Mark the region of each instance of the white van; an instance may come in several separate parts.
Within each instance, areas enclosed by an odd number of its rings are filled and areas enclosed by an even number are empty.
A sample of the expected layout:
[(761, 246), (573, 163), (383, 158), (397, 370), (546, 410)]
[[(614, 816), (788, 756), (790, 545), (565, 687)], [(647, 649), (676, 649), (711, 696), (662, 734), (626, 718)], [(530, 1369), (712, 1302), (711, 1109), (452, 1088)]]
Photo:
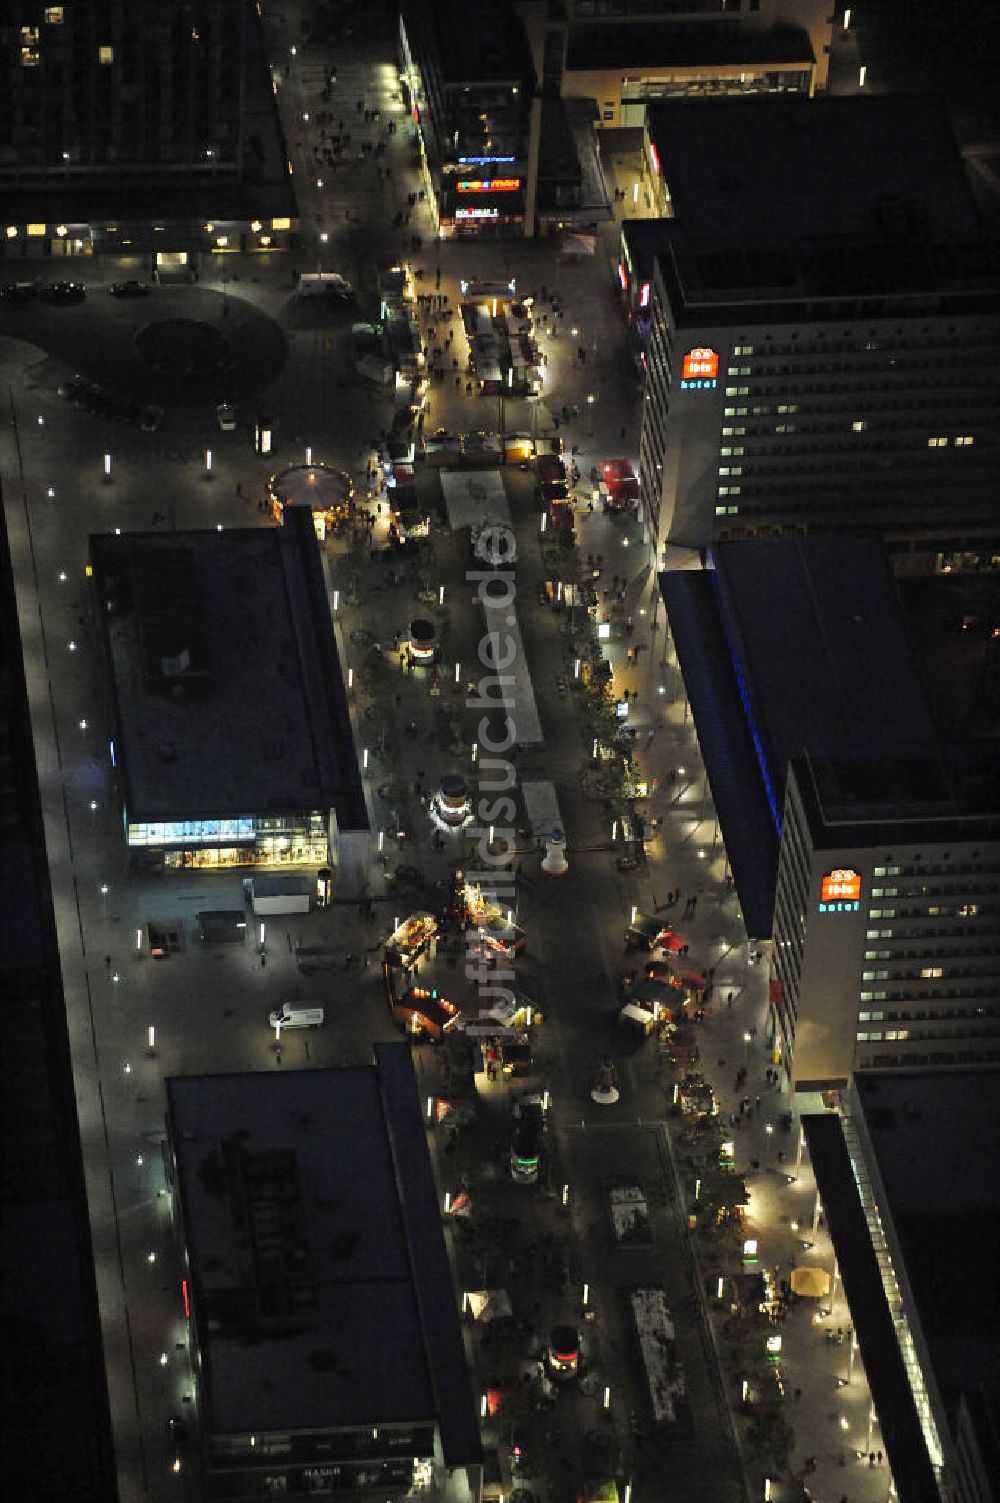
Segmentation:
[(280, 1009), (272, 1011), (269, 1015), (270, 1027), (282, 1029), (318, 1027), (324, 1024), (324, 1008), (303, 1007), (292, 1004), (284, 1004)]
[(317, 273), (303, 273), (299, 278), (296, 289), (298, 298), (327, 297), (343, 302), (349, 302), (353, 297), (353, 290), (350, 283), (341, 274), (334, 272), (321, 272)]

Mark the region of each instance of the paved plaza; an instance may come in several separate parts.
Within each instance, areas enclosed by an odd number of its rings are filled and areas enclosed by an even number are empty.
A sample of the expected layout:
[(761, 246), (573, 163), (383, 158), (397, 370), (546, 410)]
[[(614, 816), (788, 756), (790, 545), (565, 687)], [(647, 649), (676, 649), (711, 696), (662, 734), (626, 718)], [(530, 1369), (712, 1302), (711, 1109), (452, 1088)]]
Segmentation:
[[(273, 922), (238, 947), (206, 947), (196, 936), (199, 909), (242, 907), (241, 871), (141, 872), (128, 866), (111, 757), (104, 681), (86, 576), (87, 536), (94, 531), (273, 526), (262, 499), (270, 470), (311, 457), (351, 473), (364, 504), (374, 443), (390, 423), (388, 403), (354, 374), (350, 320), (375, 312), (375, 266), (402, 253), (458, 308), (461, 278), (503, 276), (534, 295), (546, 361), (543, 406), (585, 475), (602, 458), (637, 455), (641, 400), (612, 287), (616, 228), (603, 228), (594, 257), (564, 257), (555, 243), (435, 243), (419, 204), (405, 227), (393, 219), (416, 185), (388, 29), (338, 43), (337, 107), (363, 138), (357, 101), (399, 124), (386, 156), (394, 177), (381, 185), (368, 155), (320, 180), (308, 170), (318, 131), (301, 120), (320, 92), (324, 56), (304, 51), (284, 79), (281, 102), (311, 241), (295, 268), (344, 270), (359, 290), (358, 311), (320, 315), (295, 302), (288, 257), (216, 257), (195, 286), (159, 286), (142, 302), (114, 303), (99, 282), (138, 273), (134, 262), (72, 269), (92, 287), (85, 306), (0, 312), (0, 375), (8, 395), (0, 445), (84, 1147), (122, 1499), (165, 1499), (194, 1486), (167, 1473), (164, 1420), (190, 1403), (193, 1384), (163, 1158), (164, 1076), (218, 1070), (289, 1070), (367, 1060), (372, 1040), (396, 1038), (379, 974), (380, 945), (407, 907), (387, 889), (360, 913), (355, 903)], [(518, 971), (543, 1015), (536, 1055), (552, 1098), (553, 1165), (545, 1187), (511, 1186), (501, 1146), (477, 1193), (493, 1215), (516, 1215), (523, 1226), (515, 1257), (546, 1236), (566, 1247), (565, 1281), (537, 1287), (538, 1318), (579, 1318), (596, 1381), (534, 1418), (525, 1489), (563, 1503), (594, 1473), (585, 1436), (637, 1502), (696, 1496), (710, 1503), (762, 1497), (770, 1462), (745, 1444), (738, 1343), (710, 1295), (719, 1273), (740, 1265), (687, 1231), (694, 1171), (677, 1152), (667, 1114), (673, 1076), (653, 1041), (623, 1054), (615, 1020), (630, 911), (666, 913), (667, 893), (681, 889), (677, 919), (697, 970), (715, 967), (713, 1000), (692, 1032), (725, 1122), (748, 1091), (755, 1107), (734, 1132), (737, 1168), (748, 1172), (747, 1231), (779, 1281), (803, 1260), (834, 1270), (796, 1122), (782, 1132), (788, 1092), (765, 1084), (767, 971), (749, 953), (648, 553), (633, 517), (578, 511), (576, 557), (599, 559), (599, 609), (617, 602), (619, 627), (605, 646), (619, 697), (627, 688), (637, 770), (654, 788), (643, 813), (658, 823), (639, 872), (619, 872), (613, 817), (593, 785), (588, 723), (578, 703), (568, 612), (541, 603), (552, 565), (530, 474), (511, 467), (503, 475), (517, 547), (518, 673), (528, 676), (538, 728), (516, 751), (518, 780), (553, 779), (568, 837), (569, 874), (548, 880), (526, 840), (518, 854), (517, 917), (529, 937)], [(484, 625), (465, 575), (472, 561), (466, 533), (448, 528), (443, 512), (414, 570), (394, 579), (383, 560), (340, 535), (323, 546), (345, 670), (355, 670), (355, 736), (370, 751), (370, 790), (389, 865), (414, 864), (433, 883), (470, 856), (457, 837), (437, 849), (420, 800), (449, 771), (473, 777), (477, 716), (463, 705)], [(822, 1315), (803, 1302), (781, 1327), (784, 1412), (795, 1436), (777, 1499), (801, 1497), (800, 1477), (820, 1503), (885, 1503), (889, 1473), (866, 1462), (879, 1448), (859, 1356), (850, 1359), (849, 1317), (837, 1286)], [(692, 1422), (666, 1438), (650, 1426), (626, 1299), (640, 1282), (662, 1284), (673, 1309)], [(142, 355), (141, 328), (156, 320), (190, 320), (219, 332), (232, 357), (185, 379)], [(76, 370), (164, 407), (160, 429), (148, 434), (84, 414), (57, 394)], [(387, 645), (417, 613), (432, 615), (442, 638), (442, 694), (385, 654), (385, 672), (372, 673), (370, 644)], [(653, 1205), (653, 1245), (633, 1255), (610, 1245), (605, 1187), (626, 1174), (641, 1181)], [(496, 430), (499, 405), (449, 378), (432, 387), (426, 428)], [(287, 1036), (277, 1054), (266, 1013), (291, 998), (324, 1005), (329, 1027)], [(604, 1109), (590, 1099), (595, 1070), (609, 1051), (618, 1058), (621, 1100)], [(154, 961), (137, 938), (150, 919), (177, 930), (178, 951)], [(483, 1142), (503, 1144), (510, 1108), (504, 1085), (486, 1106)], [(277, 424), (277, 457), (254, 456), (251, 423), (262, 412)], [(288, 56), (299, 9), (290, 3), (268, 37), (274, 58)], [(445, 1051), (416, 1050), (419, 1077), (429, 1092), (442, 1085)], [(507, 403), (506, 429), (539, 430), (528, 404)], [(237, 432), (218, 431), (215, 403), (237, 404)], [(492, 1434), (505, 1446), (512, 1439), (502, 1408)]]

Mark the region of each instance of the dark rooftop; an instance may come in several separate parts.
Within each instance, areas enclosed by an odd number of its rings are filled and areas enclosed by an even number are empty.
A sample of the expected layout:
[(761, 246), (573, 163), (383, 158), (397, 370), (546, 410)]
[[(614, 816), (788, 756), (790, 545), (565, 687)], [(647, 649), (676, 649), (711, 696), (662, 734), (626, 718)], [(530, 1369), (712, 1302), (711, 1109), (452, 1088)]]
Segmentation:
[(114, 1503), (117, 1484), (87, 1198), (62, 981), (8, 540), (0, 495), (0, 1021), (17, 1044), (0, 1055), (0, 1153), (4, 1169), (0, 1185), (0, 1313), (5, 1337), (0, 1394), (10, 1430), (16, 1423), (17, 1443), (5, 1448), (3, 1472), (7, 1494), (46, 1503), (72, 1498)]
[[(210, 1433), (285, 1430), (438, 1421), (446, 1465), (478, 1460), (480, 1442), (446, 1247), (409, 1048), (403, 1044), (376, 1045), (374, 1065), (327, 1070), (169, 1078), (165, 1085), (191, 1264), (193, 1305), (206, 1377), (207, 1427)], [(254, 1225), (273, 1229), (247, 1247), (242, 1219), (249, 1208)]]
[(895, 1230), (901, 1243), (906, 1272), (938, 1383), (954, 1423), (958, 1394), (983, 1382), (995, 1383), (1000, 1372), (1000, 1285), (985, 1272), (1000, 1238), (1000, 1137), (994, 1127), (1000, 1096), (1000, 1071), (982, 1070), (862, 1073), (854, 1081)]
[(448, 84), (521, 83), (533, 82), (534, 73), (528, 43), (519, 18), (505, 5), (497, 5), (494, 0), (437, 0), (429, 7), (424, 0), (413, 0), (402, 5), (404, 21), (409, 28), (408, 12), (424, 10), (420, 23), (433, 27), (443, 77)]
[(37, 183), (4, 184), (4, 214), (13, 223), (40, 222), (73, 226), (115, 223), (119, 230), (134, 228), (137, 244), (154, 244), (152, 238), (143, 234), (142, 227), (157, 222), (171, 225), (190, 224), (196, 244), (201, 237), (194, 231), (205, 221), (234, 221), (297, 216), (293, 181), (288, 172), (288, 156), (257, 15), (253, 5), (244, 8), (243, 161), (230, 172), (196, 174), (182, 169), (170, 176), (154, 172), (135, 178), (113, 172), (89, 174), (81, 183), (58, 172)]
[(341, 829), (367, 828), (365, 803), (312, 518), (305, 509), (288, 508), (282, 528), (91, 536), (91, 555), (117, 705), (119, 763), (130, 820), (154, 822), (336, 809)]
[(803, 239), (874, 240), (895, 229), (928, 242), (975, 239), (982, 228), (944, 103), (937, 95), (869, 95), (794, 99), (782, 96), (739, 96), (666, 102), (649, 108), (649, 128), (681, 228), (689, 236), (716, 236), (736, 246)]
[(636, 66), (655, 67), (676, 67), (799, 64), (809, 67), (816, 61), (808, 34), (797, 26), (780, 23), (768, 29), (754, 30), (711, 22), (694, 22), (616, 27), (599, 25), (572, 27), (569, 37), (567, 70), (587, 70)]
[(729, 651), (736, 660), (775, 786), (783, 787), (787, 765), (793, 756), (894, 760), (936, 751), (936, 735), (882, 543), (875, 538), (820, 537), (749, 540), (714, 545), (708, 557)]
[(960, 746), (946, 748), (940, 757), (901, 757), (871, 760), (859, 757), (793, 759), (797, 784), (815, 849), (848, 847), (957, 842), (976, 840), (1000, 840), (1000, 778), (991, 749)]
[(906, 230), (906, 218), (901, 229), (845, 241), (833, 237), (824, 242), (788, 241), (764, 245), (740, 243), (719, 233), (712, 239), (687, 239), (675, 221), (660, 221), (664, 233), (658, 261), (676, 323), (725, 323), (818, 322), (827, 318), (987, 312), (994, 315), (1000, 308), (1000, 244), (984, 240), (928, 245)]

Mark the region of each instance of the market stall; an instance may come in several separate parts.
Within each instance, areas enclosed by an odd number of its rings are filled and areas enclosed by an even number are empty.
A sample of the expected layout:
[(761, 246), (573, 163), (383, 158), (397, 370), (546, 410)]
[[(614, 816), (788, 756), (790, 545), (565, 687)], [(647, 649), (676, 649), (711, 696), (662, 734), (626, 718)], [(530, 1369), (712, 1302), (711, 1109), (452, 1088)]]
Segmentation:
[(428, 912), (416, 912), (404, 920), (390, 936), (386, 944), (386, 959), (393, 965), (408, 967), (426, 950), (438, 933), (438, 922), (434, 915)]
[(396, 1021), (410, 1038), (440, 1042), (447, 1033), (460, 1030), (463, 1016), (455, 1005), (443, 997), (437, 989), (412, 986), (395, 1003), (392, 1010)]
[(503, 1289), (490, 1289), (491, 1290), (468, 1291), (463, 1298), (463, 1313), (469, 1314), (473, 1320), (482, 1323), (511, 1317), (513, 1313), (508, 1293)]
[(512, 955), (522, 948), (526, 939), (525, 932), (515, 923), (512, 909), (506, 909), (485, 895), (479, 884), (468, 882), (461, 879), (459, 885), (460, 896), (466, 925), (477, 929), (484, 946), (488, 949), (504, 955)]

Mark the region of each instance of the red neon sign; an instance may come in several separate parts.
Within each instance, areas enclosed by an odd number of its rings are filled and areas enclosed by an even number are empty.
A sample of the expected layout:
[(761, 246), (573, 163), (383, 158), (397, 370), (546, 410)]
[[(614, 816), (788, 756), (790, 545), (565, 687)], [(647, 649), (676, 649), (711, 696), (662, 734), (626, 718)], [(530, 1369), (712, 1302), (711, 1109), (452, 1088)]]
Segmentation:
[(521, 185), (521, 178), (499, 178), (490, 180), (466, 180), (458, 181), (456, 185), (457, 191), (462, 193), (481, 192), (510, 192), (518, 190)]
[(182, 1295), (185, 1317), (190, 1320), (190, 1309), (188, 1287), (188, 1283), (185, 1278), (182, 1282)]
[(650, 142), (649, 149), (650, 156), (655, 173), (660, 176), (660, 164), (657, 149), (654, 143)]
[(698, 347), (684, 354), (682, 368), (682, 379), (714, 379), (718, 376), (719, 356), (717, 352), (708, 348)]
[(821, 877), (821, 902), (840, 901), (856, 901), (860, 899), (861, 891), (861, 875), (852, 869), (836, 869)]

